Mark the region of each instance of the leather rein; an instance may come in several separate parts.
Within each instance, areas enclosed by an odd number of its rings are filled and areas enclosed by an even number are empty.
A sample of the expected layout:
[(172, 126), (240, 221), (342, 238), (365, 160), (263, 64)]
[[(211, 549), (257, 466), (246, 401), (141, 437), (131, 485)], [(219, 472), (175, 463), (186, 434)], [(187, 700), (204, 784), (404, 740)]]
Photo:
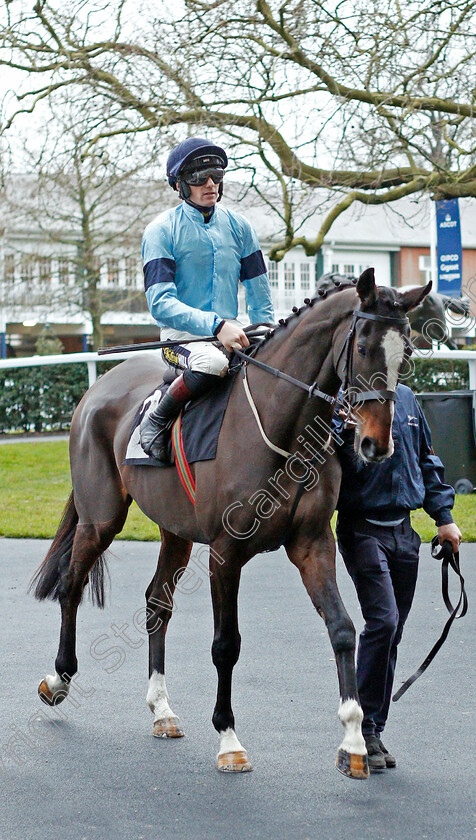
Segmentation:
[(254, 354), (266, 340), (266, 336), (250, 348), (248, 353), (234, 348), (234, 354), (246, 364), (249, 363), (278, 378), (282, 379), (307, 392), (309, 398), (318, 397), (335, 407), (339, 405), (349, 409), (357, 404), (372, 400), (396, 401), (396, 391), (383, 389), (378, 389), (349, 393), (353, 378), (353, 354), (357, 324), (359, 318), (385, 323), (390, 322), (396, 325), (409, 325), (409, 320), (406, 316), (402, 318), (382, 315), (363, 311), (359, 309), (354, 311), (352, 321), (338, 357), (336, 364), (337, 369), (342, 358), (344, 359), (341, 396), (331, 396), (318, 387), (317, 379), (310, 385), (275, 368), (254, 358)]

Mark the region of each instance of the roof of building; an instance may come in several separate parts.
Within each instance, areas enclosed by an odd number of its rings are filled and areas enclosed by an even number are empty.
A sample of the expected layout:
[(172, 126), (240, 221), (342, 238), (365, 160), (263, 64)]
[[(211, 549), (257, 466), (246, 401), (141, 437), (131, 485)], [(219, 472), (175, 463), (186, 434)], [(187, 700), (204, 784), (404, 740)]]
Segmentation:
[[(385, 205), (364, 205), (357, 202), (337, 218), (325, 239), (326, 243), (345, 246), (354, 245), (394, 249), (403, 246), (429, 247), (431, 231), (431, 199), (424, 196), (408, 197)], [(154, 182), (134, 180), (125, 190), (121, 187), (113, 190), (101, 221), (105, 242), (109, 238), (105, 232), (119, 229), (132, 240), (140, 239), (141, 233), (146, 224), (162, 211), (177, 204), (178, 196), (162, 180)], [(4, 197), (0, 197), (2, 208), (2, 227), (11, 235), (19, 238), (46, 235), (42, 231), (67, 227), (67, 218), (73, 219), (77, 216), (72, 199), (52, 188), (49, 198), (53, 208), (51, 214), (44, 212), (39, 223), (35, 225), (34, 214), (29, 216), (26, 210), (29, 204), (38, 206), (37, 187), (33, 179), (23, 175), (14, 180), (14, 200), (12, 205), (6, 207)], [(224, 205), (246, 216), (255, 228), (265, 250), (283, 238), (284, 222), (273, 207), (279, 207), (279, 197), (269, 194), (269, 204), (252, 188), (244, 189), (237, 178), (237, 173), (231, 173), (225, 184)], [(296, 213), (295, 233), (314, 239), (332, 205), (327, 195), (321, 190), (309, 190), (302, 198)], [(472, 199), (460, 199), (460, 213), (463, 248), (476, 248), (476, 201)], [(75, 226), (79, 233), (78, 218)]]

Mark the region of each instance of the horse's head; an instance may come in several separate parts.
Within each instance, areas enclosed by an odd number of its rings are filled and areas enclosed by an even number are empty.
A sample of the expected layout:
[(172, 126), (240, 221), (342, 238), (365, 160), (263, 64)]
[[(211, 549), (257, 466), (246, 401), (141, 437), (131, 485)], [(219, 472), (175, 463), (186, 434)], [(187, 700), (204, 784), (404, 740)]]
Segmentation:
[(391, 434), (396, 389), (400, 373), (411, 352), (410, 335), (410, 326), (407, 313), (421, 302), (431, 289), (431, 281), (427, 286), (400, 293), (395, 289), (375, 286), (374, 269), (367, 269), (359, 278), (356, 288), (361, 304), (354, 312), (351, 328), (342, 351), (339, 371), (342, 375), (344, 389), (357, 423), (355, 449), (366, 462), (378, 462), (393, 454), (393, 440)]

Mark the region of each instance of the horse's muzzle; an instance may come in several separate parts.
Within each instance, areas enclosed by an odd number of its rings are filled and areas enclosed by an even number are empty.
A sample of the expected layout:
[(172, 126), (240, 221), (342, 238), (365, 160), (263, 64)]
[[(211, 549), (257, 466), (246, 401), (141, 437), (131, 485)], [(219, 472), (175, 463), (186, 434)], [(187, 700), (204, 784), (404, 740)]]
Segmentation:
[(358, 453), (363, 460), (368, 463), (379, 463), (392, 455), (394, 450), (393, 441), (392, 437), (390, 437), (388, 445), (384, 447), (374, 438), (368, 435), (362, 438), (358, 447)]

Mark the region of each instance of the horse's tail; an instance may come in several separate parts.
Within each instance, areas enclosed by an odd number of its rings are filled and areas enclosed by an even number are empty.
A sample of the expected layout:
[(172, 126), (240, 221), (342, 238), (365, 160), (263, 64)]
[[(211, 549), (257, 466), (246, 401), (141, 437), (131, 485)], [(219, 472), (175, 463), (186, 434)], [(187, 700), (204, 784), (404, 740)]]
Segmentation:
[[(39, 600), (49, 599), (54, 600), (59, 600), (70, 564), (74, 540), (79, 518), (75, 505), (73, 491), (70, 496), (66, 505), (55, 537), (49, 551), (30, 582), (29, 591), (34, 588), (34, 596)], [(105, 602), (105, 591), (104, 580), (106, 568), (105, 556), (101, 554), (90, 571), (86, 583), (90, 583), (90, 593), (92, 601), (99, 607), (103, 609)]]

